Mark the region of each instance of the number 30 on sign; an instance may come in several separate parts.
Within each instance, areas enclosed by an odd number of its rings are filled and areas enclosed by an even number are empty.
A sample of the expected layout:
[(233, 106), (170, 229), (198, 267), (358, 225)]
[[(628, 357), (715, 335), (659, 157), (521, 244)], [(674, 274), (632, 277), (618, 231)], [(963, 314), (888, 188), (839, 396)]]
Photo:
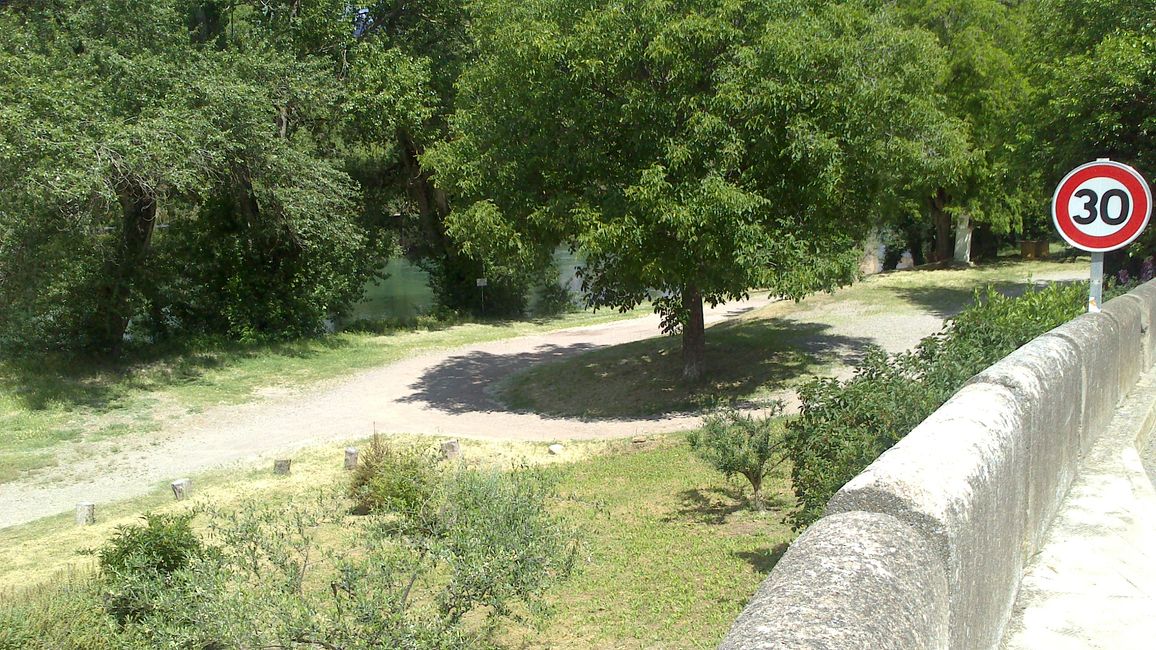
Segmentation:
[(1057, 188), (1052, 203), (1053, 220), (1060, 235), (1072, 246), (1089, 252), (1100, 253), (1124, 247), (1136, 239), (1145, 228), (1151, 215), (1152, 201), (1151, 191), (1146, 181), (1135, 169), (1123, 164), (1106, 160), (1100, 160), (1075, 168), (1063, 179)]

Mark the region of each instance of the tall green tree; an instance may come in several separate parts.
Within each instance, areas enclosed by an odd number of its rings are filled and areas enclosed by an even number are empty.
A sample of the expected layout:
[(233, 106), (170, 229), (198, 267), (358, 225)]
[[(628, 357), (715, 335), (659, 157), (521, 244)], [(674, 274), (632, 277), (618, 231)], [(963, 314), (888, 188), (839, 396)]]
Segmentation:
[(697, 380), (705, 370), (704, 306), (744, 297), (753, 286), (793, 299), (849, 281), (857, 269), (856, 243), (875, 219), (913, 192), (919, 179), (955, 162), (964, 143), (961, 125), (944, 113), (934, 92), (947, 72), (942, 52), (930, 34), (902, 26), (890, 8), (874, 9), (855, 2), (800, 3), (772, 0), (533, 0), (518, 4), (481, 0), (474, 4), (472, 28), (479, 58), (462, 73), (452, 141), (434, 148), (422, 159), (436, 171), (434, 178), (458, 197), (446, 227), (470, 254), (486, 261), (491, 275), (515, 276), (539, 265), (554, 246), (564, 243), (584, 253), (583, 290), (589, 305), (627, 309), (657, 291), (656, 307), (668, 332), (681, 331), (685, 379)]
[[(937, 86), (926, 91), (942, 95), (944, 109), (965, 127), (966, 148), (954, 165), (945, 165), (940, 175), (928, 177), (919, 193), (931, 222), (935, 239), (934, 257), (940, 261), (952, 259), (953, 219), (958, 227), (954, 230), (969, 240), (973, 224), (984, 224), (998, 233), (1020, 227), (1021, 214), (1026, 210), (1024, 176), (1015, 168), (1020, 145), (1021, 124), (1030, 104), (1030, 87), (1025, 64), (1019, 57), (1027, 31), (1023, 15), (1012, 3), (995, 0), (904, 0), (898, 3), (904, 22), (934, 34), (947, 57), (948, 71)], [(969, 258), (969, 248), (965, 240), (960, 252)]]
[(366, 233), (354, 222), (354, 186), (325, 145), (325, 124), (333, 76), (325, 60), (292, 55), (276, 48), (256, 8), (233, 2), (228, 19), (216, 4), (171, 0), (142, 5), (124, 0), (92, 2), (16, 3), (0, 8), (0, 115), (0, 177), (6, 189), (0, 202), (0, 343), (30, 347), (70, 347), (116, 351), (130, 323), (149, 324), (144, 333), (173, 328), (195, 331), (224, 331), (236, 336), (308, 333), (356, 298), (373, 267), (365, 263)]
[[(1032, 118), (1031, 147), (1023, 165), (1036, 173), (1036, 211), (1044, 229), (1051, 231), (1048, 206), (1055, 187), (1067, 171), (1083, 163), (1103, 157), (1132, 165), (1152, 182), (1156, 177), (1156, 10), (1147, 0), (1029, 0), (1023, 7), (1030, 21), (1032, 38), (1024, 56), (1031, 66), (1035, 88)], [(1125, 266), (1140, 267), (1140, 260), (1156, 253), (1156, 234), (1150, 227), (1147, 234), (1124, 251), (1108, 255), (1107, 266), (1114, 271)]]

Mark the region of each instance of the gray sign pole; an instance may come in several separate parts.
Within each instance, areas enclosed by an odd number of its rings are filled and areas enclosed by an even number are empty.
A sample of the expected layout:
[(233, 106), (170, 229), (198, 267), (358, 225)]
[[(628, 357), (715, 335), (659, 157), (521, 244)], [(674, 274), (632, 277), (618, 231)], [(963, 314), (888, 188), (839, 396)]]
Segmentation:
[(1088, 306), (1088, 312), (1093, 313), (1099, 313), (1102, 302), (1102, 295), (1104, 268), (1104, 252), (1091, 252), (1091, 271)]

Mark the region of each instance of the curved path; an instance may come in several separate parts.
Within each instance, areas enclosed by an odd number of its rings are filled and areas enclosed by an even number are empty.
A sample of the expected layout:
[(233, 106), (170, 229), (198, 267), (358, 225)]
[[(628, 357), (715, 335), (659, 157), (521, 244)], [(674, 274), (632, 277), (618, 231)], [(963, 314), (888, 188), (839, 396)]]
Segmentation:
[[(121, 438), (110, 442), (107, 452), (52, 467), (20, 481), (0, 485), (0, 529), (70, 510), (79, 501), (109, 502), (149, 493), (159, 483), (195, 473), (323, 443), (362, 438), (374, 432), (426, 434), (470, 438), (535, 441), (624, 437), (639, 434), (669, 432), (696, 426), (699, 418), (687, 416), (648, 419), (583, 421), (512, 412), (490, 396), (489, 388), (509, 375), (532, 364), (598, 348), (660, 335), (658, 316), (651, 316), (459, 347), (421, 355), (359, 373), (310, 392), (299, 391), (246, 404), (213, 408), (170, 421), (160, 433), (143, 435), (132, 441)], [(763, 307), (772, 301), (763, 297), (706, 310), (707, 325)]]
[[(223, 406), (175, 418), (157, 433), (106, 441), (96, 453), (70, 459), (20, 481), (0, 485), (0, 529), (71, 510), (78, 501), (109, 502), (149, 493), (159, 484), (183, 476), (268, 457), (317, 444), (363, 438), (375, 431), (525, 441), (608, 438), (682, 430), (698, 426), (697, 416), (674, 416), (648, 419), (584, 421), (513, 412), (491, 397), (489, 389), (516, 371), (544, 361), (659, 335), (659, 319), (652, 316), (476, 344), (419, 355), (329, 383), (236, 406)], [(885, 313), (857, 301), (833, 299), (800, 308), (789, 302), (772, 308), (774, 317), (802, 324), (820, 322), (837, 345), (829, 350), (845, 362), (834, 374), (845, 376), (868, 342), (892, 352), (911, 348), (922, 338), (940, 329), (946, 314), (932, 309), (907, 308), (900, 313)], [(724, 305), (705, 311), (708, 325), (769, 305), (770, 298), (757, 297), (747, 301)], [(794, 391), (783, 391), (789, 403)]]

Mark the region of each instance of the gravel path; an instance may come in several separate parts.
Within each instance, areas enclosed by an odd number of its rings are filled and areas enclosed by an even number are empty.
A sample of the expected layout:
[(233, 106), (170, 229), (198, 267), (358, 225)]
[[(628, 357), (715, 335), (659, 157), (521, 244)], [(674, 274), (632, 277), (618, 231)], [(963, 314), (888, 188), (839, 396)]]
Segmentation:
[[(174, 419), (156, 434), (107, 441), (104, 448), (15, 482), (0, 485), (0, 529), (70, 510), (79, 501), (109, 502), (146, 494), (162, 482), (208, 470), (264, 459), (308, 446), (365, 437), (374, 431), (522, 441), (609, 438), (682, 430), (698, 425), (699, 417), (679, 416), (646, 419), (585, 421), (511, 412), (491, 396), (491, 388), (510, 374), (534, 364), (597, 348), (658, 336), (658, 317), (652, 316), (473, 345), (417, 356), (355, 375), (324, 387), (271, 396), (248, 404), (220, 407)], [(912, 308), (899, 313), (875, 313), (869, 304), (832, 300), (802, 311), (787, 303), (775, 308), (778, 317), (801, 323), (822, 323), (829, 334), (881, 346), (890, 351), (906, 350), (942, 326), (942, 315)], [(706, 310), (709, 325), (771, 304), (765, 297)], [(853, 362), (862, 352), (862, 345), (837, 352), (845, 363)]]

